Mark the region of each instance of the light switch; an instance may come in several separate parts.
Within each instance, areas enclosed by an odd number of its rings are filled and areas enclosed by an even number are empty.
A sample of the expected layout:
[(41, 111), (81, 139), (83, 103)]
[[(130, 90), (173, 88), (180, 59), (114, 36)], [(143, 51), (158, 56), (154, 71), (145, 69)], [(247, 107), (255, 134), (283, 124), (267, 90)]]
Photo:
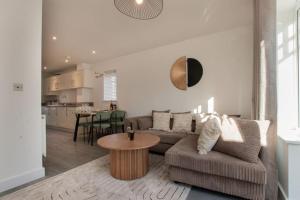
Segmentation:
[(23, 91), (23, 83), (14, 83), (13, 86), (13, 91), (20, 91), (18, 92)]

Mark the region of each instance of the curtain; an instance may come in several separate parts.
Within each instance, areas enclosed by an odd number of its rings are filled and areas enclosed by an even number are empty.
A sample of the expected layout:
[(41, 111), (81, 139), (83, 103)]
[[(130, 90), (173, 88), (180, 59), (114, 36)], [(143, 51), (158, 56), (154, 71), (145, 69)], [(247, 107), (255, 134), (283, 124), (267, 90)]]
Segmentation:
[(268, 132), (267, 142), (267, 146), (262, 148), (260, 157), (266, 168), (267, 172), (266, 200), (277, 200), (278, 187), (277, 185), (278, 179), (276, 161), (277, 122), (277, 75), (276, 46), (276, 0), (255, 0), (255, 18), (254, 51), (254, 60), (253, 101), (252, 118), (259, 120), (271, 120), (271, 125)]

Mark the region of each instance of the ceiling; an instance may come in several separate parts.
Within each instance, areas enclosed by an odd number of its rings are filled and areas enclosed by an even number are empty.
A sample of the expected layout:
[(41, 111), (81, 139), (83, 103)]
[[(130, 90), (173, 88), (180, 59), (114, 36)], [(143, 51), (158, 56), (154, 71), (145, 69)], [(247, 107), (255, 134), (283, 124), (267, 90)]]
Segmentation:
[[(164, 0), (164, 9), (161, 15), (154, 19), (150, 20), (138, 20), (130, 18), (119, 12), (114, 6), (113, 0), (44, 0), (43, 9), (43, 66), (47, 66), (49, 71), (59, 70), (80, 62), (94, 63), (148, 49), (181, 41), (197, 36), (208, 34), (225, 30), (240, 26), (251, 24), (253, 21), (253, 0)], [(70, 56), (70, 62), (65, 64), (65, 57)], [(57, 40), (53, 41), (52, 36), (56, 36)], [(96, 50), (96, 54), (92, 54), (92, 50)]]

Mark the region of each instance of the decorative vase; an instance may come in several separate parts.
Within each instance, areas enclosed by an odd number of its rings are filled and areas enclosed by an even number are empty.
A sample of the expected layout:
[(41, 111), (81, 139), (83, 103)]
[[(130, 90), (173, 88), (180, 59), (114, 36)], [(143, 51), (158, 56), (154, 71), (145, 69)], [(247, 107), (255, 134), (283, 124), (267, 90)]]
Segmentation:
[(131, 141), (134, 140), (135, 131), (134, 130), (133, 131), (131, 127), (127, 127), (127, 131), (128, 137)]

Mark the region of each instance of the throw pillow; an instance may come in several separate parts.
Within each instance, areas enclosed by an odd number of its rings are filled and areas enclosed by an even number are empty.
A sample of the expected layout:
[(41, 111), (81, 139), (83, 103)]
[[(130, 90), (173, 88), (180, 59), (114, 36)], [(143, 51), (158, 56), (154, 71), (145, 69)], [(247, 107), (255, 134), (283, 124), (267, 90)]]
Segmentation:
[(197, 114), (195, 117), (195, 130), (193, 134), (199, 134), (197, 135), (201, 134), (202, 130), (203, 127), (206, 122), (210, 119), (214, 118), (219, 117), (219, 114), (215, 113), (200, 113), (202, 114)]
[(153, 115), (153, 128), (151, 129), (156, 130), (161, 130), (170, 132), (170, 120), (171, 116), (170, 112), (154, 112)]
[(263, 141), (266, 137), (267, 132), (270, 122), (268, 121), (260, 121), (241, 119), (234, 118), (230, 118), (223, 116), (221, 127), (222, 133), (219, 139), (213, 149), (220, 152), (236, 157), (248, 162), (255, 163), (258, 161), (258, 157), (262, 144), (263, 146)]
[(220, 128), (219, 121), (217, 118), (214, 118), (210, 119), (203, 125), (202, 132), (199, 136), (198, 141), (197, 149), (200, 155), (201, 154), (207, 154), (213, 148), (216, 143), (218, 139), (221, 134), (221, 130)]
[(192, 120), (193, 116), (192, 116), (191, 112), (187, 112), (183, 113), (172, 113), (173, 118), (173, 122), (172, 131), (179, 132), (191, 132), (192, 126)]
[(153, 127), (153, 125), (152, 118), (149, 116), (150, 117), (146, 116), (145, 117), (141, 117), (137, 119), (139, 129), (142, 130), (147, 130)]

